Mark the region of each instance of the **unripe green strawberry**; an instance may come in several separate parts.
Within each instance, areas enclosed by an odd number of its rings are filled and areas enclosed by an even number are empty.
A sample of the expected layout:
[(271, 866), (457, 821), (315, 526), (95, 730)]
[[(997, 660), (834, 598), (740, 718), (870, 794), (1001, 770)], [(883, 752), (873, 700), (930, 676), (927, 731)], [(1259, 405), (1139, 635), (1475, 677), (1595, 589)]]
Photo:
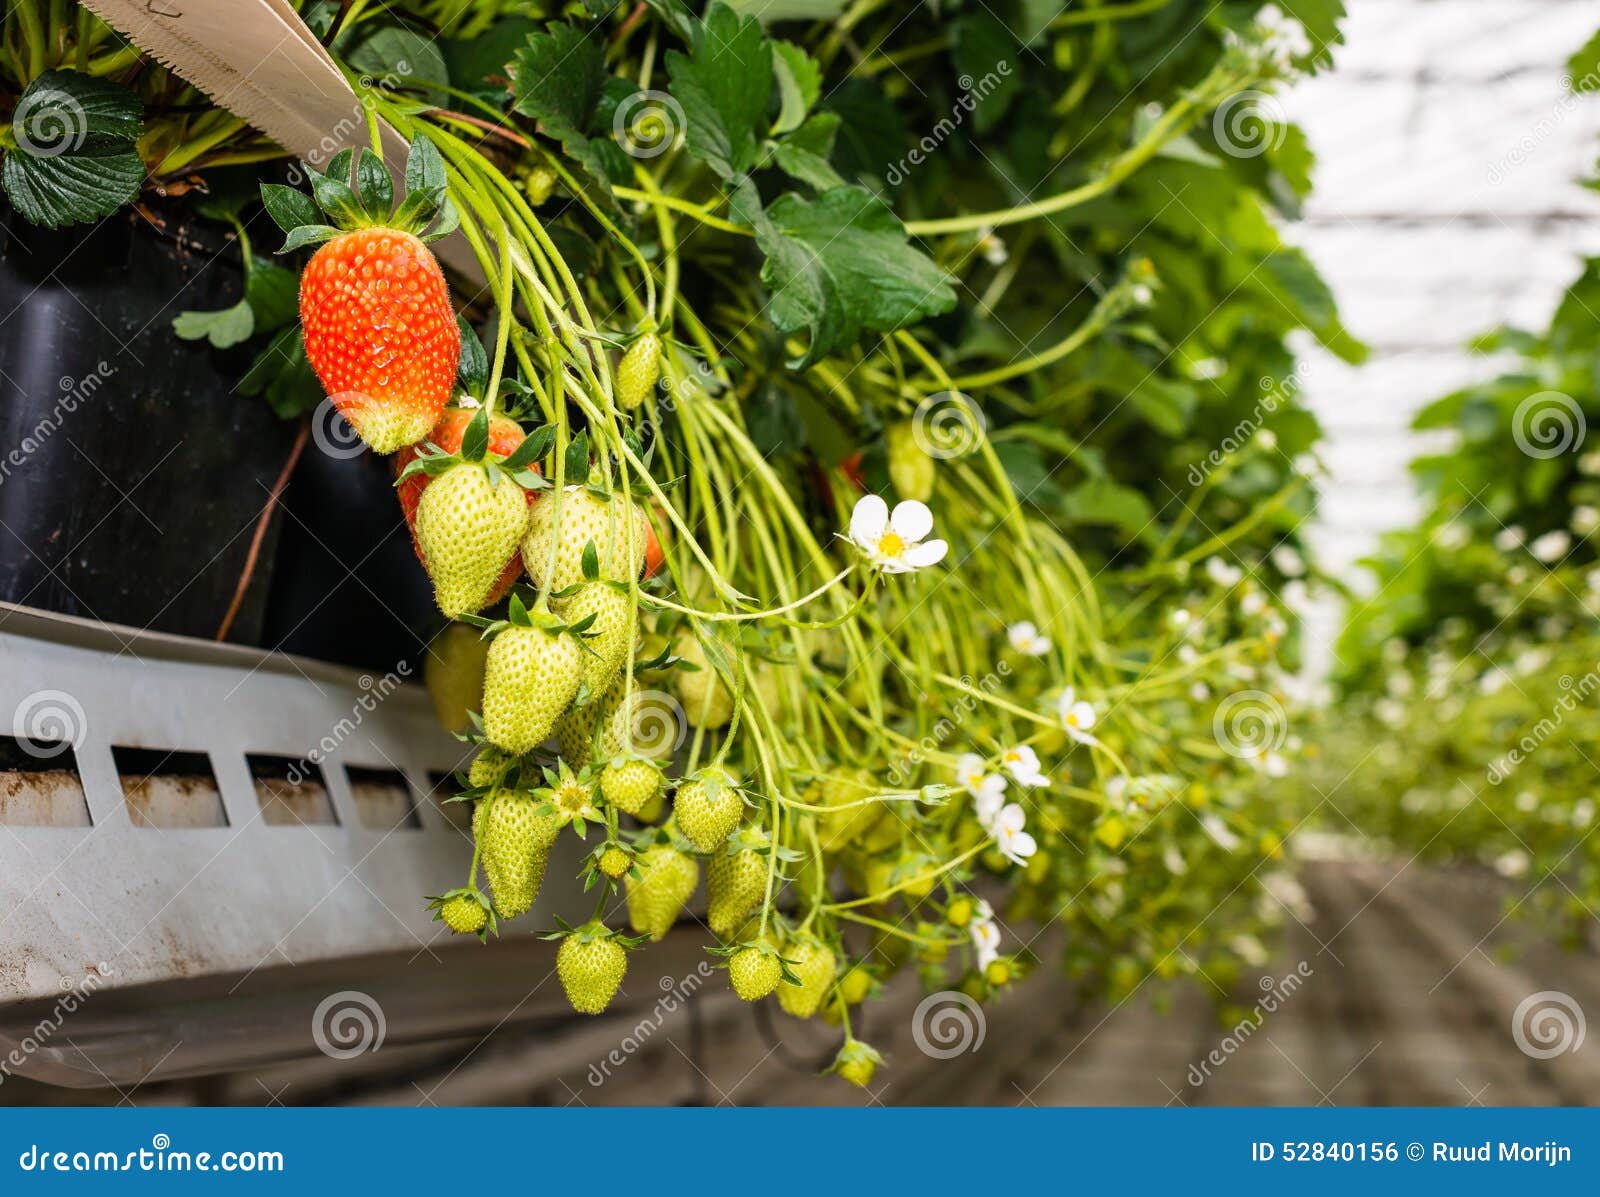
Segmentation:
[(770, 842), (764, 832), (753, 830), (742, 834), (724, 851), (718, 851), (711, 860), (708, 872), (708, 922), (712, 932), (727, 940), (746, 917), (760, 905), (765, 891), (769, 866)]
[(778, 987), (779, 1003), (785, 1011), (796, 1018), (807, 1019), (814, 1015), (833, 984), (837, 963), (835, 953), (821, 941), (806, 938), (793, 940), (786, 947), (784, 953), (792, 971), (799, 979), (799, 985), (786, 982)]
[(484, 606), (505, 568), (517, 550), (528, 524), (528, 507), (523, 489), (504, 476), (495, 484), (481, 464), (460, 462), (431, 480), (417, 507), (416, 539), (435, 589), (435, 601), (448, 618), (475, 613)]
[(694, 858), (666, 844), (654, 844), (636, 857), (641, 876), (636, 879), (630, 876), (625, 883), (629, 918), (633, 930), (658, 942), (670, 931), (697, 886), (699, 873), (698, 865)]
[(817, 793), (817, 804), (843, 808), (829, 811), (819, 817), (821, 844), (825, 851), (836, 852), (856, 845), (858, 840), (874, 827), (885, 811), (881, 803), (862, 803), (879, 789), (875, 776), (867, 769), (854, 769), (825, 778)]
[(618, 404), (624, 411), (632, 411), (644, 404), (655, 387), (660, 375), (660, 340), (654, 332), (647, 332), (632, 343), (619, 362), (616, 374), (616, 396)]
[(453, 622), (428, 647), (423, 670), (425, 683), (437, 717), (442, 727), (453, 734), (465, 733), (471, 725), (469, 712), (477, 709), (481, 699), (488, 646), (475, 627)]
[(674, 810), (679, 829), (694, 847), (701, 852), (710, 852), (723, 842), (738, 824), (743, 811), (743, 800), (734, 777), (726, 769), (713, 765), (702, 770), (680, 785), (674, 798)]
[(550, 167), (540, 164), (531, 167), (524, 172), (519, 180), (530, 205), (534, 208), (538, 208), (548, 200), (559, 177)]
[(961, 894), (951, 899), (946, 908), (946, 920), (951, 926), (959, 928), (966, 927), (970, 922), (975, 912), (975, 903), (969, 895)]
[(482, 711), (485, 735), (491, 743), (517, 756), (532, 750), (548, 737), (558, 718), (573, 699), (581, 682), (583, 649), (573, 635), (544, 626), (526, 627), (511, 624), (496, 634), (489, 648)]
[(859, 1087), (866, 1088), (873, 1079), (878, 1065), (882, 1063), (882, 1057), (877, 1051), (866, 1044), (852, 1038), (848, 1040), (839, 1051), (832, 1068), (841, 1078)]
[(875, 982), (871, 973), (862, 964), (856, 964), (847, 970), (840, 979), (838, 989), (839, 996), (848, 1005), (858, 1005), (867, 998), (872, 991)]
[(782, 964), (775, 951), (769, 944), (761, 943), (741, 947), (728, 958), (728, 968), (732, 987), (739, 997), (748, 1002), (758, 1001), (772, 993), (782, 979)]
[(636, 638), (637, 612), (627, 591), (603, 581), (587, 582), (560, 604), (559, 612), (569, 625), (575, 625), (592, 615), (594, 620), (585, 631), (582, 642), (586, 650), (583, 659), (585, 685), (589, 694), (597, 698), (605, 694), (617, 677), (631, 643)]
[(888, 426), (886, 430), (887, 463), (891, 481), (900, 499), (926, 501), (933, 495), (937, 473), (936, 463), (917, 442), (914, 423), (902, 422)]
[(661, 791), (665, 779), (660, 766), (648, 759), (633, 757), (614, 760), (603, 768), (599, 780), (602, 795), (608, 803), (623, 812), (638, 817), (644, 809), (646, 804)]
[(557, 956), (557, 971), (567, 996), (575, 1011), (588, 1014), (601, 1014), (609, 1005), (625, 975), (627, 963), (627, 950), (619, 941), (602, 933), (586, 939), (592, 933), (589, 927), (563, 937)]
[(453, 932), (459, 934), (479, 934), (488, 926), (489, 912), (482, 899), (473, 889), (455, 890), (434, 900), (437, 918)]
[(707, 655), (698, 638), (691, 633), (686, 632), (679, 635), (673, 645), (673, 654), (698, 667), (694, 670), (678, 669), (673, 671), (674, 687), (689, 725), (710, 730), (722, 727), (730, 721), (734, 708), (733, 696), (710, 663)]
[(474, 788), (481, 789), (501, 781), (504, 777), (508, 767), (515, 758), (490, 744), (486, 744), (477, 753), (468, 771), (469, 784)]
[(585, 580), (581, 563), (588, 543), (596, 547), (599, 579), (636, 580), (644, 561), (649, 523), (641, 510), (621, 495), (602, 499), (583, 486), (568, 486), (559, 497), (546, 495), (535, 506), (522, 546), (524, 565), (531, 582), (557, 592)]
[(598, 867), (603, 874), (614, 880), (618, 879), (626, 875), (632, 866), (634, 858), (626, 851), (613, 844), (606, 847), (599, 858)]
[(491, 799), (479, 801), (474, 812), (473, 832), (485, 874), (489, 881), (496, 913), (503, 918), (512, 918), (526, 912), (532, 905), (540, 889), (549, 849), (560, 829), (560, 820), (540, 812), (546, 803), (526, 793), (500, 793)]

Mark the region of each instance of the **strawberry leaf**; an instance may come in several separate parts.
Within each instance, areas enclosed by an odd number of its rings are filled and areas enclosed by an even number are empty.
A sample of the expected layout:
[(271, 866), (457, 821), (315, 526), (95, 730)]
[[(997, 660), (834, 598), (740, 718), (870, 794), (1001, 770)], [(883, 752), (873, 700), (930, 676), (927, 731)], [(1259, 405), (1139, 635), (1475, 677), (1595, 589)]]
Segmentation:
[(686, 141), (689, 152), (729, 181), (756, 166), (760, 141), (757, 132), (763, 128), (774, 82), (773, 50), (756, 17), (742, 16), (720, 2), (713, 4), (702, 21), (694, 25), (688, 56), (675, 51), (666, 54), (671, 94), (682, 106), (687, 122)]
[(463, 433), (460, 457), (464, 462), (478, 462), (484, 459), (488, 444), (489, 409), (485, 406), (479, 406), (474, 414)]
[(581, 566), (583, 577), (588, 581), (596, 581), (599, 575), (597, 546), (591, 538), (585, 545), (581, 559)]
[(576, 479), (580, 481), (586, 479), (589, 471), (589, 449), (586, 431), (580, 431), (567, 448), (565, 456), (565, 474), (569, 483)]
[(365, 152), (356, 159), (355, 179), (357, 199), (363, 209), (372, 220), (381, 223), (389, 221), (394, 208), (394, 192), (392, 179), (386, 166), (376, 154)]
[(214, 348), (223, 349), (242, 343), (252, 335), (255, 329), (254, 315), (248, 302), (242, 299), (231, 307), (216, 311), (186, 311), (179, 314), (172, 322), (173, 331), (181, 340), (208, 340)]
[(301, 225), (291, 231), (277, 253), (283, 255), (308, 245), (319, 244), (339, 235), (340, 230), (332, 226), (319, 224)]
[(426, 134), (419, 131), (414, 137), (407, 155), (404, 181), (407, 194), (419, 191), (437, 191), (442, 193), (447, 188), (447, 177), (442, 159), (436, 146)]
[(482, 399), (489, 371), (489, 363), (486, 351), (477, 333), (462, 315), (458, 314), (456, 320), (461, 340), (461, 345), (456, 382), (457, 387), (476, 398)]
[(301, 226), (319, 224), (319, 213), (311, 198), (297, 189), (279, 184), (262, 184), (260, 189), (262, 202), (268, 214), (286, 235)]

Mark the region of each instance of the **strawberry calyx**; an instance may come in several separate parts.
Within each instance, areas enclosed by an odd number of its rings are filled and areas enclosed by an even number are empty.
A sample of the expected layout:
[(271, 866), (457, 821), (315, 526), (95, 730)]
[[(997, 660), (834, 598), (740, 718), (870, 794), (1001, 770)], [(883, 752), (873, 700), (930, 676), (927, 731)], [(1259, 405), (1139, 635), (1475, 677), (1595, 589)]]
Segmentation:
[(600, 940), (614, 940), (627, 949), (634, 949), (648, 941), (648, 936), (629, 936), (616, 929), (610, 928), (597, 916), (582, 925), (575, 927), (556, 915), (557, 930), (538, 933), (540, 939), (555, 940), (574, 938), (580, 943), (588, 943)]
[(390, 229), (431, 242), (453, 233), (459, 225), (459, 214), (447, 194), (447, 177), (440, 152), (426, 135), (419, 132), (410, 144), (404, 174), (405, 197), (396, 204), (394, 182), (381, 157), (361, 148), (341, 150), (329, 160), (327, 172), (319, 172), (308, 163), (301, 163), (312, 185), (312, 197), (292, 187), (279, 184), (262, 184), (261, 194), (264, 207), (287, 236), (280, 255), (308, 245), (320, 244), (346, 232), (377, 228)]
[(436, 477), (461, 464), (482, 465), (493, 486), (506, 479), (528, 491), (548, 490), (552, 484), (541, 475), (537, 467), (555, 434), (553, 428), (544, 426), (529, 434), (511, 454), (503, 456), (489, 452), (489, 407), (480, 406), (463, 432), (460, 449), (451, 453), (431, 441), (418, 448), (415, 456), (398, 474), (395, 481), (396, 487), (418, 474)]
[(454, 888), (440, 895), (429, 897), (427, 909), (434, 911), (434, 921), (446, 921), (445, 907), (465, 901), (480, 908), (484, 917), (483, 925), (474, 933), (481, 942), (486, 942), (489, 934), (498, 934), (498, 920), (491, 901), (474, 886)]

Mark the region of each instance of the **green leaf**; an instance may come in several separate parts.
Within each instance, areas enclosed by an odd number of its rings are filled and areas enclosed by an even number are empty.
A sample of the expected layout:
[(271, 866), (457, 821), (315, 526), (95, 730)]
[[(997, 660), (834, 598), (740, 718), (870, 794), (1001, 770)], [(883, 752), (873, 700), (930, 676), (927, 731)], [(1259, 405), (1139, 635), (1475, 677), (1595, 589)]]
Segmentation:
[(961, 77), (957, 82), (971, 106), (973, 123), (978, 133), (990, 129), (1004, 116), (1022, 83), (1022, 73), (1016, 63), (1021, 49), (1017, 36), (997, 17), (986, 8), (959, 18), (950, 28), (953, 61)]
[(489, 409), (485, 406), (478, 407), (463, 433), (460, 455), (463, 461), (478, 462), (483, 460), (488, 448), (489, 432)]
[(456, 318), (461, 340), (461, 351), (458, 361), (457, 386), (468, 394), (481, 399), (487, 382), (489, 370), (489, 360), (482, 342), (476, 331), (459, 313)]
[(95, 142), (133, 142), (142, 135), (142, 103), (136, 94), (118, 84), (70, 70), (49, 70), (35, 78), (19, 96), (12, 117), (14, 135), (20, 148), (32, 157), (50, 157), (71, 153)]
[(312, 199), (297, 189), (279, 184), (262, 184), (260, 189), (262, 202), (269, 215), (282, 231), (286, 234), (303, 225), (319, 223), (320, 215)]
[(786, 174), (821, 191), (845, 185), (845, 181), (832, 166), (829, 160), (841, 119), (836, 113), (826, 112), (813, 115), (778, 144), (774, 151), (774, 161)]
[(1149, 525), (1153, 515), (1151, 505), (1142, 492), (1107, 478), (1091, 478), (1068, 491), (1062, 498), (1061, 507), (1067, 519), (1075, 524), (1110, 525), (1128, 537), (1136, 537)]
[(846, 8), (846, 0), (732, 0), (731, 7), (737, 12), (750, 14), (764, 22), (797, 21), (828, 21), (840, 16)]
[(595, 581), (599, 575), (598, 555), (595, 543), (592, 539), (586, 543), (582, 554), (581, 565), (583, 577), (589, 581)]
[(580, 432), (568, 445), (565, 456), (564, 471), (567, 485), (580, 484), (586, 480), (589, 472), (589, 450), (586, 432)]
[(308, 245), (317, 244), (331, 239), (339, 234), (339, 229), (326, 225), (313, 224), (299, 226), (289, 234), (281, 248), (277, 251), (280, 255), (288, 253)]
[(241, 300), (231, 307), (217, 311), (184, 311), (171, 322), (175, 335), (184, 340), (208, 340), (215, 348), (225, 349), (247, 340), (255, 330), (254, 316), (249, 301)]
[(134, 198), (145, 178), (145, 169), (138, 152), (123, 142), (80, 149), (51, 157), (34, 157), (18, 148), (7, 154), (0, 170), (0, 185), (17, 211), (30, 223), (50, 228), (94, 221), (111, 214)]
[(245, 281), (245, 300), (253, 313), (254, 333), (264, 333), (274, 331), (298, 317), (298, 272), (284, 267), (268, 259), (252, 257)]
[(440, 39), (439, 44), (452, 85), (488, 99), (504, 99), (505, 81), (510, 78), (509, 66), (517, 51), (538, 27), (532, 18), (514, 15), (501, 18), (475, 37)]
[(376, 30), (356, 43), (343, 57), (350, 68), (371, 78), (386, 90), (416, 89), (434, 103), (448, 103), (448, 95), (443, 89), (451, 83), (443, 54), (434, 39), (400, 26), (387, 26)]
[(590, 135), (607, 81), (601, 36), (566, 23), (552, 22), (545, 32), (531, 34), (512, 64), (513, 108), (538, 120), (540, 132), (561, 142), (563, 149), (608, 191), (609, 169), (592, 145)]
[[(362, 223), (362, 209), (352, 189), (346, 181), (349, 177), (348, 164), (348, 151), (341, 151), (330, 164), (330, 174), (310, 173), (313, 191), (317, 204), (329, 218), (342, 227), (352, 227)], [(342, 171), (335, 169), (341, 165), (341, 158), (346, 169)]]
[(407, 154), (404, 182), (408, 194), (421, 191), (444, 193), (446, 189), (448, 181), (442, 158), (436, 146), (426, 133), (418, 131), (414, 137)]
[(312, 410), (324, 399), (324, 392), (306, 357), (301, 329), (297, 323), (284, 328), (262, 351), (239, 382), (238, 389), (242, 395), (264, 397), (279, 418), (291, 418)]
[(760, 275), (772, 294), (769, 315), (782, 332), (807, 331), (811, 341), (804, 355), (790, 365), (802, 369), (827, 354), (852, 343), (865, 331), (888, 333), (954, 307), (956, 296), (942, 270), (908, 242), (903, 226), (882, 201), (859, 186), (835, 187), (812, 201), (787, 193), (762, 212), (752, 185), (746, 184), (735, 197), (736, 209), (750, 216), (759, 245), (767, 256)]
[(799, 127), (821, 94), (822, 71), (817, 62), (798, 46), (786, 41), (775, 41), (772, 47), (781, 103), (779, 118), (771, 131), (775, 134), (786, 133)]
[(674, 51), (666, 54), (671, 94), (682, 105), (687, 123), (686, 144), (691, 154), (703, 161), (725, 179), (731, 180), (754, 167), (774, 81), (773, 46), (764, 36), (758, 19), (739, 15), (720, 2), (713, 4), (701, 23), (695, 26), (688, 56)]
[(355, 184), (358, 201), (372, 219), (379, 222), (387, 221), (392, 214), (394, 202), (393, 181), (385, 164), (379, 156), (370, 152), (363, 152), (356, 160)]

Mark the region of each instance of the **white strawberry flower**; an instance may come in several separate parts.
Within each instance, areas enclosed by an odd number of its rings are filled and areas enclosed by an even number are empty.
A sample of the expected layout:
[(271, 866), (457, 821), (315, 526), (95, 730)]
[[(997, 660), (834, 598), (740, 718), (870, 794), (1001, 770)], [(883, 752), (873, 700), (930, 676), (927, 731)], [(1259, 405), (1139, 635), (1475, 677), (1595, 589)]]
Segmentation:
[(875, 495), (865, 495), (856, 503), (850, 519), (849, 537), (873, 565), (888, 573), (905, 573), (936, 564), (948, 553), (948, 545), (943, 539), (925, 540), (933, 528), (932, 514), (925, 504), (916, 500), (906, 500), (897, 504), (891, 514), (884, 499)]
[(956, 768), (958, 779), (972, 797), (979, 823), (987, 829), (995, 815), (1004, 804), (1003, 794), (1007, 787), (1007, 780), (1002, 774), (989, 772), (984, 760), (976, 754), (968, 753), (961, 756), (958, 760)]
[(1019, 804), (1012, 803), (1004, 806), (995, 817), (990, 829), (1002, 854), (1015, 864), (1022, 865), (1037, 851), (1037, 844), (1031, 834), (1024, 830), (1025, 816), (1023, 809)]
[(1026, 656), (1037, 657), (1046, 655), (1053, 646), (1050, 638), (1040, 633), (1033, 622), (1024, 620), (1009, 625), (1006, 630), (1009, 643), (1013, 649)]
[(1255, 753), (1251, 760), (1257, 770), (1272, 778), (1283, 778), (1290, 772), (1288, 762), (1278, 753), (1268, 748), (1262, 748)]
[(1042, 773), (1038, 756), (1034, 749), (1024, 744), (1006, 750), (1002, 755), (1000, 762), (1018, 784), (1031, 787), (1040, 787), (1049, 785), (1049, 778)]
[(1082, 744), (1093, 744), (1097, 742), (1089, 730), (1095, 725), (1097, 718), (1095, 709), (1089, 702), (1077, 699), (1073, 687), (1067, 687), (1063, 691), (1058, 702), (1058, 715), (1064, 729), (1071, 738)]
[(979, 970), (985, 969), (989, 963), (998, 958), (998, 950), (1000, 942), (1000, 930), (994, 921), (992, 908), (986, 900), (980, 899), (977, 903), (975, 912), (970, 925), (969, 931), (977, 959), (977, 966)]
[(1243, 571), (1218, 557), (1212, 556), (1205, 561), (1204, 566), (1207, 576), (1217, 585), (1226, 589), (1236, 585), (1243, 579)]

